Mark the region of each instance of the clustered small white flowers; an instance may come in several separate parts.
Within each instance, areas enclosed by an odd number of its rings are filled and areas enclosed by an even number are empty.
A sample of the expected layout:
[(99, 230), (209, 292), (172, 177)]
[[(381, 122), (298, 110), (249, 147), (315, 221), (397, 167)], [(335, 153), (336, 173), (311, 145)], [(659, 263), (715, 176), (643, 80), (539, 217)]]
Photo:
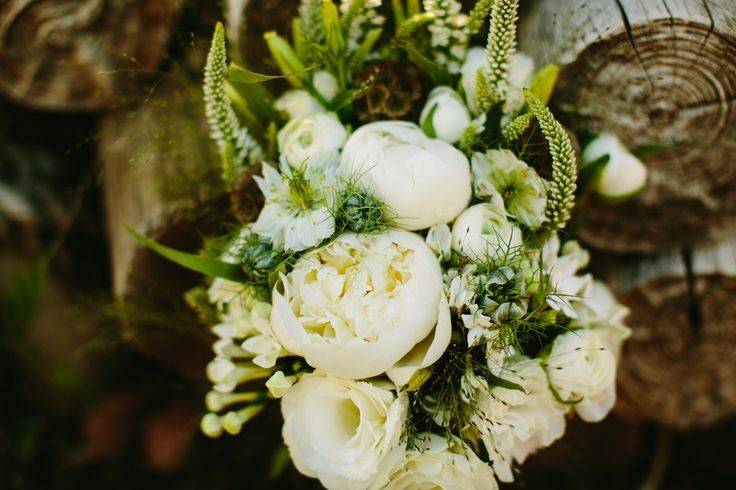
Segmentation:
[[(481, 139), (489, 122), (502, 127), (526, 109), (524, 90), (530, 83), (535, 64), (523, 54), (512, 53), (506, 78), (507, 99), (497, 101), (494, 121), (479, 99), (483, 79), (490, 69), (486, 49), (468, 46), (467, 18), (456, 0), (424, 0), (424, 11), (434, 15), (427, 27), (437, 62), (455, 77), (452, 86), (437, 86), (430, 92), (418, 122), (388, 120), (359, 125), (330, 103), (344, 95), (345, 74), (338, 70), (307, 73), (274, 103), (284, 120), (269, 130), (274, 165), (263, 161), (262, 176), (254, 177), (266, 201), (255, 223), (244, 226), (220, 261), (241, 267), (242, 281), (215, 278), (207, 292), (219, 320), (212, 328), (215, 357), (206, 370), (214, 389), (205, 397), (209, 412), (201, 421), (207, 435), (235, 434), (272, 399), (279, 399), (284, 420), (283, 438), (296, 469), (331, 489), (498, 488), (498, 481), (513, 481), (515, 465), (563, 436), (568, 417), (575, 414), (588, 423), (600, 421), (613, 408), (617, 367), (622, 343), (630, 334), (623, 321), (628, 312), (606, 286), (585, 272), (590, 255), (573, 239), (562, 244), (548, 209), (556, 195), (553, 185), (535, 171), (534, 162), (510, 144), (482, 141), (463, 145), (469, 130)], [(301, 22), (309, 41), (331, 43), (339, 51), (355, 52), (369, 30), (385, 23), (376, 11), (381, 0), (341, 2), (339, 12), (356, 14), (340, 27), (344, 38), (336, 42), (332, 24), (318, 25), (317, 2), (303, 1)], [(599, 185), (619, 194), (637, 186), (620, 179), (621, 166), (633, 166), (632, 156), (614, 138), (603, 135), (586, 149), (588, 160), (609, 159)], [(485, 461), (475, 453), (482, 443)], [(253, 391), (253, 380), (266, 386)]]

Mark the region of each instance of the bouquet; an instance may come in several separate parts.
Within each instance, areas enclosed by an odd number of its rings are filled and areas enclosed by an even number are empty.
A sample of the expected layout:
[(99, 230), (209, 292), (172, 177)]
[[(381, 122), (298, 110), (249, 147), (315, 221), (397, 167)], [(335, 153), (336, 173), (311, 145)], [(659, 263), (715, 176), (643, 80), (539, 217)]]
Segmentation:
[[(466, 14), (457, 0), (392, 1), (389, 11), (377, 0), (302, 0), (291, 41), (271, 32), (264, 37), (280, 75), (263, 75), (227, 61), (224, 27), (217, 25), (206, 65), (204, 87), (206, 114), (222, 158), (223, 177), (227, 183), (252, 174), (265, 200), (256, 220), (209, 244), (210, 254), (197, 256), (175, 251), (138, 235), (142, 242), (176, 262), (214, 278), (206, 290), (199, 289), (200, 309), (211, 307), (214, 358), (206, 368), (212, 384), (200, 428), (210, 437), (236, 433), (268, 405), (279, 399), (284, 420), (283, 438), (296, 469), (330, 488), (497, 488), (497, 481), (512, 482), (516, 464), (563, 436), (567, 418), (575, 414), (588, 423), (602, 420), (614, 405), (616, 369), (621, 345), (630, 332), (622, 322), (627, 313), (605, 285), (584, 272), (590, 256), (577, 242), (562, 240), (574, 204), (578, 169), (571, 139), (546, 106), (558, 71), (553, 65), (536, 71), (532, 60), (515, 49), (518, 0), (481, 0)], [(292, 88), (275, 99), (266, 85), (278, 77)], [(484, 45), (472, 45), (487, 28)]]

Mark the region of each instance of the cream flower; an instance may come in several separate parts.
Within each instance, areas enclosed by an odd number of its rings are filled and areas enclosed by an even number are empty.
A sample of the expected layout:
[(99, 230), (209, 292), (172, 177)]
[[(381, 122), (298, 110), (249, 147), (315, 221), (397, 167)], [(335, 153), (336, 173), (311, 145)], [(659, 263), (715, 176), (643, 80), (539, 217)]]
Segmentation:
[(473, 418), (473, 424), (479, 432), (488, 452), (499, 480), (506, 482), (513, 481), (512, 463), (522, 463), (531, 454), (541, 448), (547, 447), (564, 434), (565, 428), (565, 408), (555, 400), (548, 387), (547, 377), (538, 359), (530, 359), (520, 355), (515, 355), (504, 359), (500, 365), (489, 359), (489, 366), (494, 374), (501, 378), (521, 385), (526, 392), (500, 387), (489, 388), (482, 383), (476, 393), (476, 402), (480, 412)]
[(646, 184), (648, 169), (637, 157), (630, 153), (627, 149), (615, 135), (609, 133), (605, 133), (600, 135), (587, 145), (583, 153), (582, 158), (585, 163), (591, 163), (604, 157), (608, 156), (608, 161), (595, 184), (596, 189), (601, 195), (613, 199), (623, 199), (631, 196), (642, 190)]
[(338, 160), (340, 151), (347, 138), (347, 131), (333, 114), (318, 113), (293, 119), (278, 132), (278, 146), (283, 157), (290, 166), (298, 168), (317, 166), (323, 167), (334, 165)]
[(551, 386), (563, 400), (576, 402), (574, 406), (576, 413), (586, 422), (597, 422), (603, 419), (612, 408), (615, 402), (616, 359), (614, 353), (592, 329), (578, 329), (558, 336), (554, 341), (546, 365), (546, 369)]
[(319, 101), (305, 90), (297, 89), (287, 91), (275, 101), (274, 105), (277, 110), (287, 113), (289, 119), (294, 119), (321, 113), (325, 112), (325, 108), (321, 105)]
[(406, 453), (403, 460), (389, 473), (387, 480), (378, 482), (371, 488), (376, 489), (405, 490), (438, 488), (448, 490), (497, 490), (498, 486), (492, 469), (485, 463), (468, 447), (457, 439), (450, 440), (435, 434), (418, 435), (421, 446)]
[(599, 281), (593, 281), (592, 286), (585, 297), (580, 302), (575, 304), (575, 310), (578, 318), (573, 322), (573, 326), (589, 328), (593, 330), (613, 353), (615, 357), (619, 358), (622, 343), (631, 335), (630, 329), (624, 324), (624, 320), (629, 313), (629, 308), (617, 302), (613, 294), (605, 284)]
[(453, 144), (458, 142), (466, 129), (471, 123), (470, 115), (460, 96), (451, 87), (440, 86), (431, 91), (420, 117), (420, 124), (424, 129), (431, 128), (429, 135)]
[(555, 233), (544, 245), (542, 251), (542, 266), (545, 273), (549, 275), (549, 284), (553, 292), (547, 296), (547, 302), (555, 311), (560, 311), (569, 318), (577, 318), (577, 313), (572, 304), (580, 301), (588, 295), (593, 282), (591, 274), (577, 275), (580, 270), (587, 266), (589, 259), (589, 254), (574, 241), (567, 242), (563, 248), (562, 255), (558, 256), (560, 249), (560, 242), (558, 237)]
[(317, 245), (334, 234), (335, 222), (329, 208), (335, 187), (334, 169), (329, 167), (309, 166), (298, 169), (282, 163), (281, 173), (269, 165), (263, 165), (263, 177), (253, 177), (265, 197), (265, 205), (253, 226), (252, 230), (268, 241), (276, 248), (283, 248), (288, 251), (301, 251)]
[(425, 240), (427, 244), (438, 257), (442, 261), (446, 261), (450, 259), (452, 250), (451, 233), (449, 226), (445, 224), (442, 224), (429, 229)]
[(326, 71), (322, 70), (315, 73), (313, 79), (314, 88), (326, 101), (331, 102), (337, 94), (338, 90), (338, 83), (333, 75)]
[(455, 251), (474, 260), (497, 259), (512, 253), (521, 246), (522, 240), (521, 231), (508, 221), (503, 203), (500, 196), (496, 195), (492, 202), (477, 204), (467, 209), (456, 219), (452, 229), (452, 246)]
[(328, 489), (350, 489), (367, 488), (377, 479), (384, 479), (383, 473), (394, 464), (394, 460), (403, 450), (400, 446), (400, 437), (406, 409), (406, 401), (390, 390), (367, 382), (335, 378), (316, 372), (304, 375), (282, 398), (282, 413), (284, 418), (283, 437), (295, 465), (300, 472), (309, 477), (316, 477)]
[(546, 193), (544, 181), (535, 170), (519, 159), (510, 150), (491, 150), (484, 154), (477, 151), (473, 156), (471, 165), (474, 181), (474, 189), (478, 197), (491, 197), (498, 193), (503, 197), (506, 208), (511, 215), (524, 225), (532, 229), (537, 228), (545, 221)]
[(332, 375), (345, 378), (364, 379), (386, 372), (397, 385), (405, 384), (414, 372), (435, 362), (448, 346), (451, 328), (448, 307), (443, 294), (440, 268), (437, 259), (419, 236), (405, 231), (394, 230), (380, 235), (343, 234), (331, 243), (302, 257), (287, 276), (281, 277), (281, 286), (274, 289), (271, 322), (275, 333), (287, 350), (304, 357), (309, 364)]
[(356, 130), (346, 143), (342, 154), (341, 168), (347, 175), (354, 176), (396, 213), (395, 222), (402, 228), (409, 230), (419, 230), (451, 222), (467, 205), (471, 196), (471, 182), (468, 161), (464, 154), (446, 142), (428, 138), (416, 124), (400, 121), (369, 123)]

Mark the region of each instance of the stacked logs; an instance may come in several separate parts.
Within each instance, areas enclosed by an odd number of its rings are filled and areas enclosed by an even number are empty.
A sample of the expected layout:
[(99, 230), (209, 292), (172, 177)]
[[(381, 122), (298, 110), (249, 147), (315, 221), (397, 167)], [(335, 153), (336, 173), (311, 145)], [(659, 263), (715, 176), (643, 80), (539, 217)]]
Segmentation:
[(736, 0), (668, 0), (645, 2), (634, 0), (538, 0), (529, 5), (521, 29), (521, 47), (541, 64), (553, 62), (563, 67), (554, 100), (565, 122), (575, 130), (611, 131), (619, 136), (630, 148), (654, 150), (646, 162), (650, 173), (647, 188), (635, 198), (621, 204), (595, 200), (581, 213), (580, 238), (599, 251), (609, 253), (604, 278), (613, 285), (621, 301), (633, 309), (628, 321), (634, 334), (626, 344), (619, 377), (619, 413), (633, 419), (651, 421), (677, 429), (704, 427), (736, 414), (736, 206), (736, 52)]

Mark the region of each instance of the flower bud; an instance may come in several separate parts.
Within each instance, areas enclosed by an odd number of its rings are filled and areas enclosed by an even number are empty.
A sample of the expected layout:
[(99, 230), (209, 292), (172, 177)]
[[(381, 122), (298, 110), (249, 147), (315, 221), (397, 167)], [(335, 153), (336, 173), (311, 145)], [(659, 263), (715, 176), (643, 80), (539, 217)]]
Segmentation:
[(338, 90), (338, 83), (334, 76), (328, 72), (323, 70), (314, 74), (313, 83), (314, 88), (326, 101), (331, 102), (337, 94)]
[(454, 223), (452, 231), (453, 250), (474, 260), (499, 259), (512, 252), (521, 245), (521, 231), (508, 221), (500, 196), (489, 203), (483, 203), (472, 206), (463, 212)]
[(296, 376), (285, 376), (282, 371), (278, 371), (272, 375), (266, 383), (266, 386), (273, 397), (278, 399), (284, 396), (292, 386), (296, 380)]
[(321, 105), (319, 101), (305, 90), (299, 89), (295, 90), (289, 90), (276, 100), (274, 106), (277, 109), (288, 114), (289, 119), (294, 119), (302, 117), (325, 112), (325, 108)]
[(441, 86), (436, 88), (431, 92), (420, 117), (420, 124), (428, 136), (440, 139), (452, 144), (457, 143), (461, 138), (464, 132), (471, 122), (470, 114), (459, 95), (449, 87)]
[(603, 133), (587, 145), (583, 153), (583, 162), (589, 164), (608, 156), (608, 161), (595, 182), (595, 188), (602, 196), (612, 199), (624, 199), (633, 195), (642, 190), (646, 183), (648, 170), (646, 166), (636, 157), (632, 154), (628, 150), (615, 135), (608, 133)]
[(201, 419), (200, 426), (201, 431), (207, 436), (211, 438), (216, 438), (221, 436), (222, 432), (222, 424), (221, 420), (219, 416), (213, 413), (208, 413)]

